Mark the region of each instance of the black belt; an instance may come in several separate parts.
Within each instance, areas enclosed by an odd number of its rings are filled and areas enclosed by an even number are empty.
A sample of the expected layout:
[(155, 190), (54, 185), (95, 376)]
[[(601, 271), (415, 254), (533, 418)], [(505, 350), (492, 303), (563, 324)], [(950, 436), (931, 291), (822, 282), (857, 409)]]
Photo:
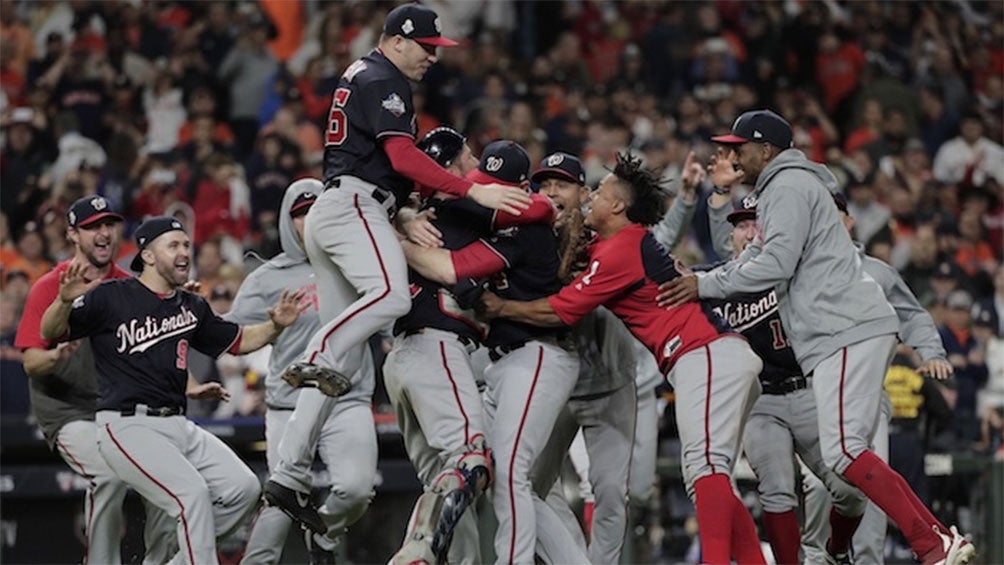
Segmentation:
[(489, 357), (492, 362), (496, 362), (502, 358), (505, 355), (511, 352), (519, 349), (525, 346), (527, 342), (522, 342), (494, 346), (489, 349)]
[(495, 362), (505, 355), (521, 348), (531, 341), (537, 341), (553, 345), (570, 352), (576, 351), (576, 344), (570, 332), (564, 332), (563, 333), (539, 336), (533, 337), (524, 341), (494, 346), (489, 349), (489, 357), (492, 362)]
[(146, 407), (139, 405), (135, 405), (119, 410), (122, 416), (144, 415), (152, 417), (165, 417), (176, 416), (185, 414), (185, 408), (179, 406), (157, 407)]
[(807, 376), (799, 375), (787, 378), (780, 381), (774, 381), (762, 382), (762, 393), (770, 395), (783, 395), (800, 390), (806, 389), (809, 385), (809, 379), (812, 375), (811, 373)]
[[(375, 187), (370, 194), (376, 201), (387, 209), (389, 215), (393, 217), (397, 211), (396, 201), (392, 202), (388, 202), (393, 198), (393, 192), (380, 187)], [(341, 178), (335, 177), (326, 183), (323, 190), (325, 191), (332, 188), (340, 188), (341, 184)]]

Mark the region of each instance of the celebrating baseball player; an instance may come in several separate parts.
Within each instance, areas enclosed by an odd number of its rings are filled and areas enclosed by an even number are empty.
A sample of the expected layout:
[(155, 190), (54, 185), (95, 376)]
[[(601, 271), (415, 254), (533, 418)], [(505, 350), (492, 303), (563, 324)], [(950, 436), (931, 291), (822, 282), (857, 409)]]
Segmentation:
[(710, 563), (764, 563), (752, 517), (732, 490), (731, 471), (738, 458), (744, 418), (760, 390), (756, 377), (763, 364), (742, 338), (730, 333), (721, 318), (703, 306), (691, 303), (667, 310), (654, 305), (658, 284), (681, 276), (674, 266), (674, 259), (657, 242), (646, 227), (658, 221), (665, 203), (656, 178), (629, 155), (619, 155), (617, 165), (593, 194), (585, 223), (598, 233), (598, 242), (591, 248), (588, 267), (577, 279), (553, 295), (529, 302), (501, 299), (487, 292), (482, 298), (486, 315), (541, 326), (572, 325), (597, 306), (604, 305), (627, 324), (628, 329), (658, 357), (660, 367), (676, 390), (678, 426), (682, 442), (685, 483), (695, 501), (704, 561)]
[(475, 183), (451, 174), (414, 146), (415, 120), (410, 81), (419, 81), (436, 59), (436, 48), (457, 45), (440, 34), (439, 18), (428, 7), (406, 3), (389, 12), (376, 50), (346, 68), (333, 95), (326, 134), (324, 162), (325, 189), (306, 218), (305, 249), (316, 274), (322, 326), (308, 344), (303, 360), (288, 369), (283, 377), (294, 386), (315, 387), (301, 393), (278, 452), (278, 462), (265, 488), (266, 499), (299, 521), (324, 531), (322, 520), (304, 495), (310, 490), (310, 468), (320, 431), (339, 397), (351, 387), (365, 387), (374, 378), (371, 372), (354, 381), (365, 356), (368, 338), (408, 312), (411, 306), (406, 263), (390, 218), (399, 204), (405, 203), (417, 183), (428, 190), (466, 196), (486, 206), (516, 214), (528, 205), (530, 197), (516, 187)]
[[(531, 488), (530, 471), (546, 443), (561, 408), (567, 400), (578, 372), (578, 357), (568, 351), (570, 344), (565, 329), (539, 328), (499, 319), (491, 324), (486, 342), (492, 362), (484, 376), (488, 389), (489, 436), (496, 459), (493, 504), (499, 524), (495, 539), (496, 554), (502, 563), (533, 563), (535, 551), (540, 551), (550, 562), (584, 562), (588, 560), (584, 548), (578, 545), (553, 511)], [(422, 248), (409, 242), (402, 243), (410, 265), (423, 276), (442, 284), (453, 285), (460, 279), (491, 277), (490, 288), (513, 298), (533, 298), (547, 295), (557, 288), (558, 246), (552, 227), (544, 223), (508, 227), (456, 251)], [(478, 169), (471, 176), (510, 183), (514, 186), (528, 187), (530, 161), (523, 148), (511, 141), (496, 141), (484, 149)], [(538, 539), (538, 522), (558, 525), (547, 532), (551, 535)], [(539, 541), (547, 544), (537, 548)]]
[[(302, 179), (291, 184), (286, 191), (279, 210), (280, 240), (284, 251), (253, 271), (243, 282), (231, 309), (223, 318), (239, 324), (257, 323), (267, 320), (267, 307), (278, 300), (286, 288), (294, 288), (304, 292), (303, 301), (308, 305), (297, 321), (279, 336), (271, 351), (266, 387), (266, 426), (267, 463), (270, 469), (274, 467), (277, 449), (300, 392), (279, 378), (283, 371), (298, 359), (307, 342), (320, 326), (314, 274), (303, 251), (304, 218), (324, 186), (316, 179)], [(318, 453), (326, 466), (331, 485), (321, 510), (328, 528), (328, 536), (307, 532), (306, 539), (314, 561), (332, 561), (334, 544), (365, 511), (373, 497), (377, 457), (377, 443), (369, 393), (356, 389), (340, 401), (326, 421), (318, 440)], [(249, 564), (278, 563), (292, 520), (279, 509), (266, 505), (255, 520), (242, 563)], [(361, 370), (372, 370), (372, 360), (367, 359)]]
[(803, 373), (813, 375), (813, 389), (818, 407), (820, 445), (825, 463), (873, 500), (893, 520), (908, 539), (916, 556), (925, 563), (966, 563), (976, 550), (956, 529), (942, 525), (921, 502), (904, 479), (869, 449), (879, 414), (882, 378), (893, 353), (899, 322), (878, 284), (863, 273), (860, 259), (831, 202), (837, 181), (829, 170), (808, 160), (802, 152), (792, 148), (792, 130), (785, 120), (769, 110), (743, 113), (734, 123), (731, 135), (713, 138), (714, 142), (735, 145), (731, 160), (746, 182), (755, 183), (749, 203), (757, 206), (758, 233), (738, 259), (707, 273), (686, 275), (664, 286), (663, 303), (676, 306), (698, 298), (722, 298), (741, 293), (779, 289), (779, 313)]
[[(396, 411), (408, 454), (426, 491), (415, 503), (403, 544), (390, 562), (407, 564), (419, 560), (430, 563), (447, 560), (451, 563), (478, 563), (482, 561), (476, 520), (473, 512), (465, 512), (466, 507), (489, 485), (492, 464), (486, 443), (484, 411), (469, 356), (482, 342), (487, 328), (474, 319), (474, 312), (460, 308), (455, 297), (447, 289), (411, 270), (412, 306), (410, 312), (396, 322), (394, 344), (384, 364), (384, 378), (389, 397)], [(467, 210), (464, 199), (431, 199), (426, 209), (436, 211), (434, 220), (421, 233), (430, 235), (429, 246), (459, 249), (484, 235), (490, 227)], [(463, 136), (451, 128), (441, 127), (427, 134), (419, 144), (420, 148), (447, 170), (464, 177), (478, 166)], [(412, 241), (422, 241), (423, 237), (412, 237)]]
[[(14, 344), (23, 350), (25, 370), (29, 377), (32, 412), (51, 448), (55, 449), (73, 471), (88, 479), (89, 485), (84, 504), (86, 548), (84, 563), (121, 563), (122, 505), (127, 488), (99, 454), (97, 441), (98, 430), (94, 420), (98, 397), (97, 380), (91, 346), (87, 339), (56, 344), (41, 337), (40, 328), (43, 313), (58, 295), (60, 278), (72, 264), (86, 266), (85, 277), (100, 281), (132, 277), (113, 263), (120, 243), (122, 216), (111, 209), (108, 201), (99, 196), (87, 196), (76, 201), (67, 212), (67, 236), (74, 243), (75, 255), (39, 279), (29, 292)], [(146, 502), (145, 563), (162, 563), (170, 557), (174, 526), (170, 516)]]
[(178, 559), (195, 565), (218, 563), (215, 539), (232, 531), (256, 504), (260, 490), (257, 478), (244, 462), (218, 438), (185, 419), (186, 398), (227, 398), (219, 383), (196, 384), (186, 370), (189, 346), (214, 357), (226, 352), (238, 354), (254, 351), (269, 343), (298, 318), (303, 292), (285, 292), (269, 313), (270, 320), (253, 326), (239, 326), (216, 317), (203, 297), (180, 289), (187, 281), (191, 264), (190, 241), (180, 222), (167, 216), (146, 220), (136, 231), (138, 251), (131, 265), (139, 277), (109, 280), (87, 279), (88, 265), (74, 261), (59, 276), (59, 293), (42, 316), (40, 334), (46, 340), (90, 339), (98, 375), (99, 395), (96, 420), (99, 427), (97, 442), (101, 456), (120, 479), (177, 521)]

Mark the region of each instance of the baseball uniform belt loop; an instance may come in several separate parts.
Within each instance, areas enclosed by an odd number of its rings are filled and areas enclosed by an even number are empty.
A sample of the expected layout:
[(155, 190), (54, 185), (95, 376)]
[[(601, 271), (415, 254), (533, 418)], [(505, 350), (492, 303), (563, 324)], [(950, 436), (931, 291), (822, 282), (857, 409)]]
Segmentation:
[(165, 417), (176, 416), (185, 414), (185, 408), (180, 406), (155, 407), (151, 407), (141, 404), (130, 406), (120, 410), (121, 416), (128, 416), (143, 415), (153, 417)]
[[(397, 209), (396, 202), (396, 198), (391, 191), (356, 178), (355, 180), (364, 185), (368, 188), (372, 187), (372, 190), (365, 191), (371, 196), (381, 205), (387, 210), (389, 216), (392, 217), (396, 214)], [(341, 188), (343, 184), (349, 184), (342, 182), (342, 177), (335, 177), (326, 183), (323, 190), (326, 191), (333, 188), (337, 189)]]
[(810, 387), (812, 374), (810, 373), (808, 376), (796, 375), (780, 381), (773, 381), (762, 383), (762, 393), (772, 395), (783, 395)]

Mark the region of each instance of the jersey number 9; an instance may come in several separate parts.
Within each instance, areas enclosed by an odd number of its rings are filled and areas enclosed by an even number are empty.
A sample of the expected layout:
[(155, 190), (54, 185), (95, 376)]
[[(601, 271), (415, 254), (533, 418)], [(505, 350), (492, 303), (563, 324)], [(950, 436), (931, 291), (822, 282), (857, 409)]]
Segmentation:
[(347, 136), (347, 128), (348, 124), (347, 117), (343, 109), (351, 93), (350, 89), (344, 88), (337, 88), (334, 94), (331, 108), (329, 113), (328, 126), (326, 133), (326, 145), (341, 145), (345, 140)]

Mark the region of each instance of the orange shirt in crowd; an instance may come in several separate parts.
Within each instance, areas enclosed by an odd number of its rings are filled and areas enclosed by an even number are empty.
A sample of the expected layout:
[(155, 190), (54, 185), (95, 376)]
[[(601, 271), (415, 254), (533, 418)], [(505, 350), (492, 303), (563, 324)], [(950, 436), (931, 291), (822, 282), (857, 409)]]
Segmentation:
[(305, 19), (303, 4), (300, 0), (260, 0), (261, 7), (278, 29), (278, 36), (268, 43), (276, 58), (284, 62), (297, 51), (303, 42)]

